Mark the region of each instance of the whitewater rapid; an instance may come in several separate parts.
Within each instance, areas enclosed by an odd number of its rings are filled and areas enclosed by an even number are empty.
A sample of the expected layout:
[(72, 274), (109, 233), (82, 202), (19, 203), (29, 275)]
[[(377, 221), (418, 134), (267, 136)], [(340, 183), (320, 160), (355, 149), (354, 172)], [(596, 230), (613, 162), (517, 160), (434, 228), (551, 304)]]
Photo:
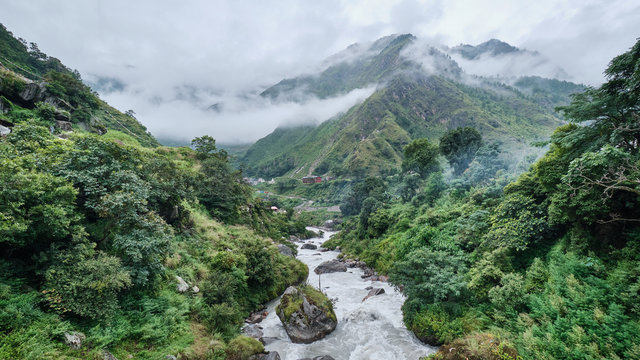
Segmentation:
[[(337, 329), (323, 339), (310, 344), (295, 344), (291, 342), (275, 312), (275, 308), (279, 303), (279, 298), (267, 304), (268, 317), (259, 324), (263, 329), (264, 337), (273, 337), (278, 339), (264, 347), (268, 351), (277, 351), (282, 360), (295, 360), (307, 357), (312, 358), (316, 356), (329, 355), (338, 360), (361, 360), (417, 359), (435, 352), (436, 348), (423, 344), (402, 323), (401, 307), (405, 297), (386, 282), (364, 280), (360, 277), (365, 272), (358, 268), (350, 268), (345, 272), (332, 273), (320, 275), (322, 290), (331, 299), (335, 299), (334, 308), (338, 320)], [(335, 259), (340, 252), (299, 249), (302, 244), (298, 244), (298, 258), (309, 267), (308, 283), (318, 288), (319, 276), (313, 270), (322, 262)], [(319, 247), (336, 232), (325, 232), (322, 237), (310, 239), (305, 242), (314, 244)], [(369, 291), (364, 288), (370, 286), (377, 288), (384, 288), (385, 293), (362, 301)]]

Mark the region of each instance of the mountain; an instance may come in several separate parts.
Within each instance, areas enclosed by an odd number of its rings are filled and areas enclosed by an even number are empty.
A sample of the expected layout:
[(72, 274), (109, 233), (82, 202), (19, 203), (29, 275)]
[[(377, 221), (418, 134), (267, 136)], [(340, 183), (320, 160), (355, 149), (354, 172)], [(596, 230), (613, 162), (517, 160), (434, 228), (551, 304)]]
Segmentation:
[[(403, 51), (417, 39), (411, 33), (402, 35), (392, 35), (379, 39), (369, 46), (354, 44), (343, 51), (329, 58), (324, 62), (327, 68), (318, 74), (308, 75), (283, 80), (277, 84), (265, 90), (261, 95), (273, 99), (281, 98), (294, 100), (302, 95), (306, 96), (311, 95), (321, 98), (325, 98), (388, 80), (399, 72), (417, 70), (421, 65), (401, 55)], [(445, 54), (430, 46), (427, 50), (432, 58), (438, 71), (455, 75), (460, 73), (460, 68), (445, 55)]]
[[(144, 146), (158, 146), (157, 140), (147, 130), (130, 112), (124, 113), (110, 106), (99, 98), (96, 92), (83, 83), (78, 71), (69, 69), (58, 60), (41, 52), (35, 42), (28, 45), (24, 40), (16, 38), (0, 23), (0, 118), (8, 128), (24, 120), (22, 109), (36, 110), (42, 113), (51, 113), (45, 117), (50, 126), (70, 128), (102, 134), (112, 132), (111, 136), (129, 139)], [(68, 122), (69, 124), (55, 122), (57, 121)]]
[(495, 39), (490, 40), (475, 46), (467, 44), (462, 44), (452, 48), (452, 51), (461, 54), (465, 58), (471, 60), (476, 59), (483, 55), (487, 54), (491, 56), (496, 56), (504, 54), (525, 52), (505, 42)]
[[(544, 139), (562, 122), (552, 107), (565, 103), (568, 93), (579, 90), (580, 86), (542, 78), (525, 78), (508, 85), (496, 81), (466, 74), (450, 56), (434, 47), (421, 45), (410, 33), (382, 38), (368, 47), (353, 45), (328, 60), (329, 66), (319, 73), (284, 80), (264, 91), (263, 95), (274, 99), (307, 96), (330, 97), (359, 87), (377, 84), (377, 90), (363, 102), (318, 126), (282, 127), (255, 143), (240, 160), (249, 174), (270, 177), (284, 176), (302, 177), (310, 174), (355, 177), (388, 173), (398, 169), (402, 160), (403, 147), (413, 139), (424, 137), (434, 141), (447, 130), (462, 126), (472, 126), (478, 129), (487, 141), (499, 141), (507, 148), (524, 148), (531, 141)], [(481, 51), (504, 53), (516, 51), (514, 47), (488, 42)]]
[(562, 68), (554, 63), (546, 57), (538, 52), (519, 48), (502, 41), (496, 39), (492, 39), (483, 43), (477, 45), (461, 44), (446, 50), (460, 65), (467, 73), (483, 76), (490, 76), (502, 78), (506, 78), (524, 76), (539, 76), (556, 79), (565, 80), (569, 79), (570, 75)]

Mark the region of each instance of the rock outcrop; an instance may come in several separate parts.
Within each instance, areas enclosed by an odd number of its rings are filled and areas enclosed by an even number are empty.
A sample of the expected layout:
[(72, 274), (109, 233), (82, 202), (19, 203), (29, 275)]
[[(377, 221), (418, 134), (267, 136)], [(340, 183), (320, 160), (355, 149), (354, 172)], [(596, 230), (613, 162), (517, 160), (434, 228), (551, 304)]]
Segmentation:
[(281, 301), (275, 310), (292, 342), (297, 343), (309, 343), (323, 338), (330, 333), (336, 328), (337, 322), (331, 301), (321, 292), (310, 286), (289, 287), (282, 296)]
[(363, 302), (369, 298), (373, 296), (375, 296), (380, 295), (385, 293), (385, 290), (382, 288), (372, 288), (367, 295), (367, 296), (364, 297), (362, 301)]
[(188, 283), (181, 277), (180, 276), (176, 276), (177, 284), (176, 288), (178, 292), (182, 293), (186, 292), (189, 288), (190, 287)]
[(317, 266), (314, 270), (315, 273), (320, 275), (321, 274), (339, 272), (346, 272), (347, 268), (345, 264), (339, 261), (334, 259), (334, 260), (327, 261), (322, 263)]
[(83, 341), (87, 338), (86, 337), (83, 333), (79, 332), (73, 332), (71, 333), (64, 333), (65, 341), (66, 344), (71, 348), (75, 350), (81, 349)]
[(278, 244), (277, 246), (280, 253), (280, 254), (291, 257), (295, 257), (293, 253), (292, 249), (287, 246), (282, 244)]
[(242, 334), (248, 337), (251, 337), (255, 339), (259, 339), (263, 337), (264, 333), (262, 332), (263, 328), (260, 326), (256, 324), (250, 324), (242, 328)]

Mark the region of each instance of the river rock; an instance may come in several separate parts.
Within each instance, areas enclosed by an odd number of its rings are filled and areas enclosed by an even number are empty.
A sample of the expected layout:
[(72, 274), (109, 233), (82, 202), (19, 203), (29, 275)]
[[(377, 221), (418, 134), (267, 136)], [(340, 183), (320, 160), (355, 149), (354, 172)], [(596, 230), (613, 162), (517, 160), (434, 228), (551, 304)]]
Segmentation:
[(302, 249), (308, 249), (313, 250), (317, 249), (317, 245), (312, 244), (308, 243), (306, 243), (301, 246)]
[(342, 221), (337, 219), (333, 219), (335, 220), (328, 220), (324, 222), (323, 227), (330, 230), (336, 230), (338, 226), (342, 223)]
[(65, 341), (66, 344), (73, 349), (76, 350), (80, 349), (82, 346), (83, 341), (87, 338), (86, 337), (83, 333), (79, 332), (73, 332), (71, 333), (64, 333)]
[(275, 351), (272, 351), (266, 354), (259, 354), (253, 355), (248, 359), (251, 360), (281, 360), (279, 353)]
[(339, 272), (345, 272), (347, 271), (347, 267), (343, 263), (339, 261), (334, 259), (334, 260), (327, 261), (320, 264), (313, 270), (317, 274), (321, 274)]
[(290, 257), (294, 257), (294, 255), (292, 249), (287, 246), (282, 244), (278, 244), (277, 246), (280, 253), (281, 254)]
[(323, 294), (310, 286), (302, 286), (298, 287), (289, 287), (282, 296), (280, 303), (276, 309), (277, 314), (292, 342), (297, 343), (303, 343), (307, 344), (323, 338), (328, 334), (335, 330), (337, 323), (337, 319), (331, 301)]
[(258, 340), (265, 346), (270, 344), (280, 339), (276, 337), (263, 337)]
[(261, 327), (255, 324), (251, 324), (246, 326), (242, 329), (242, 333), (246, 336), (258, 339), (262, 338), (264, 334)]
[(261, 323), (260, 322), (262, 321), (267, 317), (268, 313), (269, 312), (264, 311), (262, 312), (254, 312), (254, 313), (250, 315), (251, 316), (244, 321), (248, 323), (251, 324)]
[(304, 358), (298, 360), (335, 360), (334, 358), (328, 355), (324, 355), (322, 356), (317, 356), (313, 358)]
[(369, 291), (368, 295), (363, 298), (362, 303), (370, 297), (380, 295), (385, 293), (385, 290), (382, 288), (374, 288)]
[(181, 293), (183, 293), (187, 291), (190, 287), (188, 283), (181, 277), (180, 276), (176, 276), (176, 280), (178, 281), (177, 287), (177, 291)]

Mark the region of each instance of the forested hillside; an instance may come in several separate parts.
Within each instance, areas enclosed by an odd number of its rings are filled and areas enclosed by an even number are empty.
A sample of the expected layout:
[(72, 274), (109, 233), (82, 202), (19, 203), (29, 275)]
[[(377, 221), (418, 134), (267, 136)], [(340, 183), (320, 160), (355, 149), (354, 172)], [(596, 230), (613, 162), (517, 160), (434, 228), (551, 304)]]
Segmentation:
[(156, 140), (131, 116), (113, 110), (57, 60), (40, 53), (34, 44), (28, 51), (23, 43), (12, 38), (3, 26), (0, 32), (1, 63), (0, 90), (2, 134), (0, 138), (0, 359), (128, 359), (161, 359), (175, 357), (194, 359), (238, 359), (263, 350), (259, 341), (239, 335), (244, 318), (258, 306), (282, 293), (287, 286), (305, 281), (308, 267), (292, 257), (281, 254), (276, 244), (296, 249), (287, 239), (293, 234), (304, 237), (310, 235), (292, 211), (276, 214), (261, 200), (254, 199), (250, 188), (242, 179), (242, 174), (230, 166), (228, 153), (217, 148), (214, 139), (206, 135), (193, 140), (191, 148), (156, 147)]
[[(557, 128), (551, 137), (548, 152), (519, 176), (505, 162), (499, 145), (490, 142), (473, 128), (457, 128), (444, 133), (437, 144), (429, 139), (416, 139), (404, 149), (401, 175), (368, 178), (356, 184), (342, 206), (343, 214), (351, 215), (339, 236), (331, 240), (331, 246), (340, 246), (347, 257), (358, 257), (385, 274), (408, 296), (403, 308), (405, 324), (421, 339), (431, 344), (443, 345), (433, 359), (640, 359), (640, 315), (638, 305), (640, 297), (640, 117), (640, 44), (639, 40), (631, 50), (613, 59), (606, 70), (607, 81), (598, 88), (590, 88), (572, 97), (571, 104), (557, 108), (569, 122)], [(438, 159), (442, 155), (452, 169), (452, 176), (446, 179)]]

